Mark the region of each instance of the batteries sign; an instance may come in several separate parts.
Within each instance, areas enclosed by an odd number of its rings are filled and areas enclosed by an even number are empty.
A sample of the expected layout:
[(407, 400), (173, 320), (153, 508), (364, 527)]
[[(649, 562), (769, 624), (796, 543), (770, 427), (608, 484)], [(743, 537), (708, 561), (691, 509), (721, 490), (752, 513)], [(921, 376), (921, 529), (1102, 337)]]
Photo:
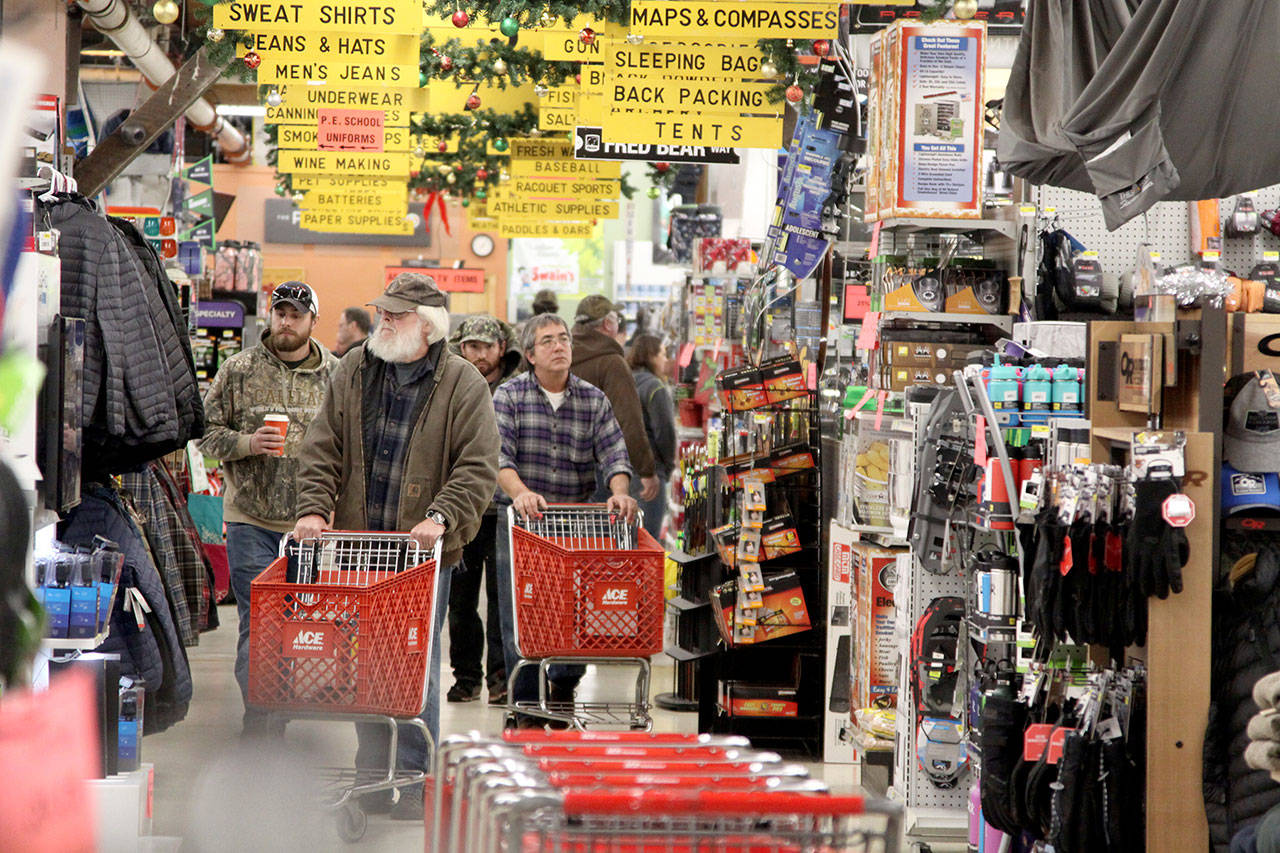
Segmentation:
[(225, 29), (259, 32), (361, 32), (418, 35), (424, 27), (422, 0), (322, 0), (294, 0), (290, 2), (275, 0), (232, 0), (213, 4), (213, 26)]
[(630, 33), (647, 36), (678, 38), (694, 31), (705, 37), (747, 41), (764, 38), (831, 39), (838, 35), (840, 5), (832, 2), (717, 2), (713, 0), (690, 2), (683, 0), (632, 0), (630, 7)]

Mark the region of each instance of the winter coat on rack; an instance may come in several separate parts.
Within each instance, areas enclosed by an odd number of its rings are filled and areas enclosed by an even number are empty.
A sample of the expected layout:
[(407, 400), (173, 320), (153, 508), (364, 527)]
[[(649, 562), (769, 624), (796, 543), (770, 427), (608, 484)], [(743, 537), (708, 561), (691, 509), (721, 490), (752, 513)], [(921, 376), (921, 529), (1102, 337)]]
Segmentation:
[(215, 582), (212, 564), (204, 548), (195, 522), (190, 513), (186, 500), (187, 488), (180, 485), (172, 472), (161, 460), (149, 465), (173, 513), (172, 518), (178, 540), (175, 545), (182, 571), (187, 603), (198, 631), (203, 632), (220, 627), (214, 591)]
[(1250, 739), (1246, 732), (1249, 719), (1259, 710), (1252, 697), (1253, 684), (1262, 676), (1280, 669), (1280, 538), (1274, 534), (1252, 534), (1225, 545), (1222, 560), (1227, 567), (1244, 554), (1256, 552), (1258, 556), (1253, 573), (1239, 580), (1230, 592), (1220, 592), (1214, 603), (1211, 698), (1203, 752), (1203, 786), (1212, 847), (1215, 853), (1228, 853), (1231, 837), (1245, 827), (1257, 822), (1274, 806), (1280, 803), (1280, 787), (1266, 771), (1250, 769), (1243, 756)]
[(165, 586), (149, 552), (146, 541), (116, 492), (96, 483), (87, 483), (82, 490), (82, 500), (58, 526), (58, 539), (66, 544), (90, 546), (95, 535), (101, 535), (117, 543), (125, 556), (124, 568), (110, 620), (110, 635), (96, 651), (121, 654), (122, 673), (140, 678), (147, 690), (144, 734), (162, 731), (185, 717), (192, 694), (192, 683), (187, 656), (178, 636)]
[[(185, 545), (185, 537), (169, 504), (149, 465), (138, 471), (122, 474), (120, 480), (141, 520), (141, 528), (161, 577), (165, 584), (179, 637), (184, 646), (190, 647), (198, 643), (197, 611), (192, 610), (187, 596), (185, 574), (189, 568), (200, 568), (186, 565), (179, 555), (179, 548)], [(184, 549), (182, 557), (188, 556)]]
[(78, 195), (60, 195), (47, 212), (50, 225), (60, 231), (61, 285), (61, 314), (86, 320), (83, 404), (85, 459), (92, 473), (117, 473), (179, 448), (203, 433), (203, 408), (195, 388), (194, 369), (185, 327), (176, 308), (171, 286), (151, 251), (143, 252), (98, 212), (93, 202)]

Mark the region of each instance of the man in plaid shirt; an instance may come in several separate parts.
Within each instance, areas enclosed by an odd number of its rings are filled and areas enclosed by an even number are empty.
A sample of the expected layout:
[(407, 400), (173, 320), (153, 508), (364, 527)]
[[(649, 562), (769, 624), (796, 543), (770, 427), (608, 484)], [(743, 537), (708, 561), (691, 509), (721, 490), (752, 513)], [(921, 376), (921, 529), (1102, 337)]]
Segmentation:
[[(498, 495), (501, 502), (509, 501), (520, 516), (538, 518), (549, 503), (581, 503), (589, 501), (596, 488), (597, 471), (610, 490), (607, 509), (632, 521), (638, 505), (629, 494), (632, 472), (623, 435), (604, 392), (571, 374), (572, 338), (563, 319), (551, 313), (532, 317), (523, 331), (522, 349), (532, 369), (499, 386), (493, 399), (501, 442), (498, 483), (505, 495)], [(511, 564), (506, 515), (500, 511), (498, 537), (498, 583), (507, 673), (513, 673), (519, 658), (515, 646)], [(584, 668), (578, 665), (551, 668), (550, 701), (555, 704), (571, 702)], [(510, 702), (538, 699), (536, 669), (524, 667), (510, 690)]]

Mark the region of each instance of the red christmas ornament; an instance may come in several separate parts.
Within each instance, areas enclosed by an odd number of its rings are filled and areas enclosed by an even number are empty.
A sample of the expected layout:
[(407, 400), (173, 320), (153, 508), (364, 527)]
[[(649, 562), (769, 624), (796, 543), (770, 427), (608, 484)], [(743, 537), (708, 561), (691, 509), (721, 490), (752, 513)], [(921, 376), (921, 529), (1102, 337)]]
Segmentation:
[(579, 74), (575, 74), (574, 77), (576, 83), (580, 84), (581, 82), (581, 75)]
[(589, 27), (587, 27), (580, 30), (579, 37), (583, 44), (590, 45), (594, 42), (596, 35), (595, 31)]
[(658, 162), (654, 164), (654, 168), (660, 173), (664, 173), (668, 171), (670, 167), (670, 164), (666, 162)]
[(468, 14), (464, 11), (459, 9), (451, 17), (451, 21), (456, 28), (465, 28), (469, 23), (470, 19)]
[(410, 177), (414, 179), (418, 178), (420, 175), (420, 171), (415, 169), (410, 171)]
[(466, 100), (465, 106), (467, 110), (475, 110), (479, 108), (481, 103), (481, 100), (478, 94), (472, 93)]
[(447, 152), (448, 146), (445, 141), (440, 141), (437, 146), (438, 151), (441, 153)]
[(255, 51), (249, 51), (244, 55), (243, 60), (245, 65), (252, 70), (256, 69), (261, 64), (261, 58)]
[(446, 55), (440, 59), (440, 68), (446, 72), (452, 70), (454, 66), (454, 61), (451, 57)]
[(455, 165), (455, 171), (459, 173), (463, 172), (463, 165), (460, 163), (456, 164)]
[(475, 174), (475, 178), (480, 181), (485, 181), (488, 176), (487, 170), (483, 168), (478, 168)]
[(830, 52), (831, 47), (829, 40), (814, 40), (812, 47), (812, 52), (819, 57), (826, 57)]
[(798, 103), (804, 98), (804, 91), (797, 84), (793, 84), (785, 89), (785, 97), (787, 101), (793, 104)]

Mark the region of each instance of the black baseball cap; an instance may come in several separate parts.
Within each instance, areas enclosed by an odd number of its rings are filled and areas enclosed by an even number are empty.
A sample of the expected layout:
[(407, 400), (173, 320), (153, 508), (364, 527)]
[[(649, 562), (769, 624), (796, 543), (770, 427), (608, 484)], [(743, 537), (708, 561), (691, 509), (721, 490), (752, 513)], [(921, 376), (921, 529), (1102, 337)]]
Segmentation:
[(272, 293), (270, 307), (274, 308), (277, 304), (286, 303), (294, 305), (298, 310), (318, 315), (318, 299), (311, 287), (302, 281), (287, 281), (278, 285)]

